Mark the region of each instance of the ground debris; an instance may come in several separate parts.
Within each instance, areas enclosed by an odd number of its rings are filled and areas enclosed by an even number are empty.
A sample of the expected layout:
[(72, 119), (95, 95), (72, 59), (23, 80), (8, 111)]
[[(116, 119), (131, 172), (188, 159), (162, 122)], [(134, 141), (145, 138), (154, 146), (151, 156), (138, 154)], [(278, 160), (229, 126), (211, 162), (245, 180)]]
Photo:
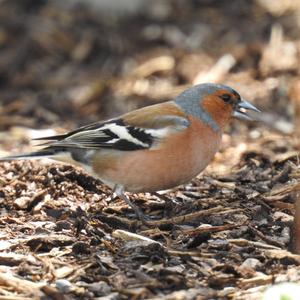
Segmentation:
[(268, 285), (285, 281), (300, 282), (300, 256), (291, 252), (291, 235), (297, 236), (297, 230), (292, 228), (295, 210), (294, 201), (300, 178), (299, 107), (299, 25), (300, 5), (295, 1), (236, 1), (163, 1), (152, 1), (151, 8), (138, 10), (137, 15), (110, 17), (92, 1), (81, 4), (60, 4), (56, 1), (0, 1), (0, 129), (1, 155), (32, 150), (30, 139), (62, 132), (93, 121), (113, 117), (128, 110), (170, 99), (192, 84), (205, 81), (222, 82), (233, 87), (262, 110), (259, 123), (233, 122), (224, 135), (221, 149), (205, 172), (186, 185), (162, 193), (130, 195), (132, 201), (142, 209), (149, 219), (146, 225), (137, 220), (129, 207), (119, 199), (112, 199), (111, 191), (99, 181), (84, 173), (80, 168), (54, 163), (48, 160), (4, 162), (0, 164), (0, 299), (166, 299), (259, 299)]

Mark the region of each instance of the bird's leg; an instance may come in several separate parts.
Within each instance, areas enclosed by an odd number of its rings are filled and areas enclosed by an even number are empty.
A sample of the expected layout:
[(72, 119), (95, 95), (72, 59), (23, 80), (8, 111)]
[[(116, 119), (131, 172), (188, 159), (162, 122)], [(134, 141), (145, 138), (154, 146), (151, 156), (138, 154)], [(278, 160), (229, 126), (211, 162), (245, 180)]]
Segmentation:
[(126, 196), (124, 192), (124, 188), (122, 186), (118, 185), (117, 184), (114, 188), (114, 191), (118, 197), (119, 197), (129, 206), (133, 209), (138, 219), (144, 224), (148, 223), (147, 222), (145, 217), (141, 210), (134, 204), (130, 201), (130, 199)]

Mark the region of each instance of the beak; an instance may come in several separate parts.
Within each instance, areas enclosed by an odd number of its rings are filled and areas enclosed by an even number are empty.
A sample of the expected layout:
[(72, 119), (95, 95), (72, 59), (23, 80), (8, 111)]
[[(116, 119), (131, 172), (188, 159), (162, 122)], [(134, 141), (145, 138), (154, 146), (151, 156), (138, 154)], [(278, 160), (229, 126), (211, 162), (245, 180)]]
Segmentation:
[(254, 121), (255, 119), (247, 114), (247, 110), (249, 110), (257, 112), (262, 112), (253, 105), (247, 101), (243, 99), (241, 99), (241, 100), (237, 105), (237, 106), (234, 111), (233, 114), (234, 117), (245, 120)]

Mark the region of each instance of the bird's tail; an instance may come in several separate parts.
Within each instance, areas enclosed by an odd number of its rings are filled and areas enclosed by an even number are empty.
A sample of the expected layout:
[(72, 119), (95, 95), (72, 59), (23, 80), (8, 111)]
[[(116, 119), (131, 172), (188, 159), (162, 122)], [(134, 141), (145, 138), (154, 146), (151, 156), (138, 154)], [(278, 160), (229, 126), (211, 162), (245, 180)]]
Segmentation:
[(0, 161), (4, 161), (21, 160), (32, 159), (36, 159), (44, 157), (49, 157), (54, 156), (56, 155), (56, 151), (53, 151), (53, 149), (41, 149), (41, 150), (29, 153), (27, 153), (16, 155), (8, 156), (4, 157), (0, 157)]

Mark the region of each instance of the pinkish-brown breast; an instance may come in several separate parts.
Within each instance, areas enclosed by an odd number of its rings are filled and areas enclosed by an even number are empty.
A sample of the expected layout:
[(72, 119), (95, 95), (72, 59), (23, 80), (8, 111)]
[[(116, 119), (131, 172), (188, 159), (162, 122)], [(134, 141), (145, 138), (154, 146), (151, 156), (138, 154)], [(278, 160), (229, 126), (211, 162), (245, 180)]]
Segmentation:
[(166, 143), (162, 143), (160, 147), (148, 150), (127, 151), (114, 151), (104, 150), (95, 154), (93, 158), (93, 170), (98, 176), (101, 179), (111, 187), (117, 184), (122, 185), (126, 191), (133, 192), (152, 192), (171, 188), (187, 182), (200, 173), (208, 164), (218, 150), (221, 138), (221, 133), (217, 133), (212, 130), (206, 125), (199, 122), (195, 118), (190, 118), (191, 126), (187, 129), (179, 133), (174, 134), (169, 137)]

